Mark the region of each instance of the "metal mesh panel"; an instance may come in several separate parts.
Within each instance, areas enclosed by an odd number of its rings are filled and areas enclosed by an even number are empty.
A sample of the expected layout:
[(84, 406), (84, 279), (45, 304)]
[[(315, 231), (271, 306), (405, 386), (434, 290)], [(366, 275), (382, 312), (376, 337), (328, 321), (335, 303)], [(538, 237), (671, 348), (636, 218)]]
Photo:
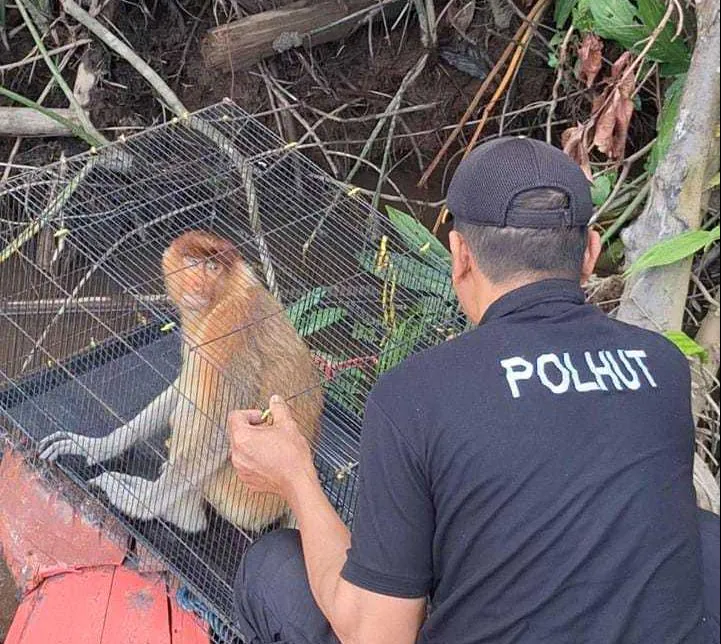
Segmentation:
[[(232, 480), (224, 422), (218, 410), (241, 407), (265, 408), (269, 393), (256, 383), (267, 380), (268, 366), (287, 369), (297, 387), (284, 395), (313, 424), (316, 401), (323, 401), (318, 427), (307, 427), (321, 484), (344, 521), (352, 525), (359, 440), (364, 400), (377, 377), (411, 353), (441, 341), (463, 329), (449, 281), (447, 258), (406, 220), (381, 215), (232, 103), (224, 102), (115, 144), (12, 179), (0, 193), (0, 403), (7, 429), (22, 435), (38, 468), (46, 462), (36, 456), (47, 448), (63, 472), (120, 518), (133, 536), (166, 562), (222, 619), (232, 622), (232, 579), (247, 542), (284, 522), (283, 509), (271, 498), (252, 498)], [(161, 267), (166, 248), (186, 231), (204, 231), (230, 243), (277, 304), (232, 306), (235, 317), (228, 328), (196, 328), (193, 316), (181, 319), (168, 294)], [(183, 260), (180, 278), (217, 271), (232, 282), (246, 279), (219, 253)], [(303, 379), (284, 362), (284, 345), (273, 340), (290, 330), (309, 353), (295, 355), (301, 366), (312, 361), (314, 377)], [(57, 440), (43, 440), (57, 432), (67, 432)]]

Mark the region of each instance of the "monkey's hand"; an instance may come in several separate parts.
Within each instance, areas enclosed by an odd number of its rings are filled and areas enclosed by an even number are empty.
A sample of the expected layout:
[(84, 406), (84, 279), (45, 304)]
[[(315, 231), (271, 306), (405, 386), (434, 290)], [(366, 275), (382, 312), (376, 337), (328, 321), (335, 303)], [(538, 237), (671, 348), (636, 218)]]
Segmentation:
[(95, 486), (104, 491), (112, 505), (131, 518), (143, 520), (148, 520), (157, 516), (154, 499), (153, 489), (154, 482), (144, 478), (116, 472), (106, 472), (88, 481), (89, 485)]
[(61, 455), (76, 455), (84, 457), (88, 465), (93, 465), (113, 457), (116, 451), (113, 440), (107, 440), (111, 436), (97, 438), (72, 433), (65, 431), (58, 431), (42, 439), (37, 447), (41, 459), (53, 462)]

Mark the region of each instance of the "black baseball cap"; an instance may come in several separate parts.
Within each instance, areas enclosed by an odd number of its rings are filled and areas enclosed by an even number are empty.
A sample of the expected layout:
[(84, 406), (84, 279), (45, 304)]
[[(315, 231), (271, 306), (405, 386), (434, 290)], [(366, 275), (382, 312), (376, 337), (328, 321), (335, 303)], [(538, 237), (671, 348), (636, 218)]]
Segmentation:
[[(551, 228), (587, 226), (594, 213), (590, 190), (591, 184), (579, 165), (561, 150), (542, 141), (523, 137), (500, 137), (477, 147), (460, 163), (454, 174), (448, 189), (446, 206), (453, 218), (473, 224), (502, 227)], [(512, 199), (527, 191), (540, 188), (553, 188), (564, 192), (568, 198), (568, 206), (555, 210), (515, 210), (509, 214)]]

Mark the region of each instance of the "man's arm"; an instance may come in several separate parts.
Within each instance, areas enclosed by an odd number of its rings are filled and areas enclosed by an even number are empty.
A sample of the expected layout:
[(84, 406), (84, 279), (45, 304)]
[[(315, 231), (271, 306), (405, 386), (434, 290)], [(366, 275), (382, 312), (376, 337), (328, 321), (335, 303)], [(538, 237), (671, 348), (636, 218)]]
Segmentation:
[(254, 490), (275, 492), (285, 498), (298, 522), (309, 581), (314, 598), (338, 637), (345, 643), (361, 642), (367, 644), (394, 642), (400, 644), (415, 642), (425, 614), (425, 598), (402, 598), (368, 591), (343, 579), (341, 574), (351, 542), (350, 533), (326, 497), (319, 483), (308, 446), (298, 430), (285, 403), (273, 396), (270, 406), (273, 419), (273, 426), (260, 425), (260, 411), (232, 412), (230, 422), (233, 463), (241, 479)]

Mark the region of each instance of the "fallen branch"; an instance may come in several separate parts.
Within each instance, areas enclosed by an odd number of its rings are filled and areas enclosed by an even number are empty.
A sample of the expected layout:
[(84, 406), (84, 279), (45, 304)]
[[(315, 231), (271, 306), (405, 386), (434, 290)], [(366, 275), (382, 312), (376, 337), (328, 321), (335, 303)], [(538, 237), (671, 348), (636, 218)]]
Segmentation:
[(34, 108), (22, 107), (0, 107), (0, 136), (7, 136), (32, 138), (43, 137), (57, 137), (76, 136), (68, 123), (73, 124), (78, 128), (82, 127), (80, 122), (74, 110), (65, 108), (46, 109), (57, 117), (52, 119), (47, 113), (41, 112)]
[(348, 0), (341, 2), (330, 0), (314, 3), (309, 0), (299, 0), (281, 8), (261, 12), (209, 30), (201, 45), (201, 53), (206, 67), (214, 69), (221, 68), (243, 69), (284, 51), (305, 45), (316, 45), (338, 40), (350, 34), (365, 17), (368, 12), (386, 4), (398, 2), (394, 0), (379, 3), (375, 0)]

